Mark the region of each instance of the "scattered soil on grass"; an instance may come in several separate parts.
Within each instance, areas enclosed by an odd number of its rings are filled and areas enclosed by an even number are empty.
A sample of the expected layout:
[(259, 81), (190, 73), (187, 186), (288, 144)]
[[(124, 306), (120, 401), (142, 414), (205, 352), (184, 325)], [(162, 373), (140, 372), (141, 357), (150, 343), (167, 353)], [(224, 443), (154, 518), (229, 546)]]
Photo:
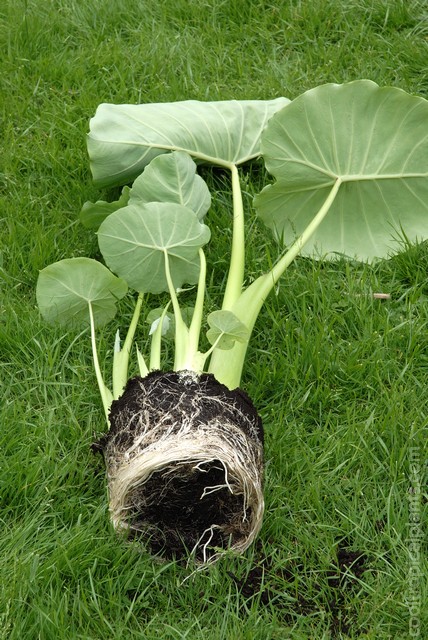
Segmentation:
[(186, 559), (192, 551), (196, 559), (204, 562), (216, 556), (218, 550), (233, 548), (241, 552), (251, 543), (260, 528), (264, 505), (262, 489), (263, 461), (263, 429), (261, 419), (249, 397), (240, 389), (231, 391), (209, 374), (196, 375), (190, 372), (153, 372), (143, 378), (130, 379), (122, 396), (112, 403), (110, 415), (111, 429), (93, 447), (104, 454), (109, 482), (110, 508), (114, 525), (127, 531), (130, 538), (139, 539), (154, 553), (169, 558)]
[[(293, 624), (295, 616), (306, 616), (318, 612), (320, 606), (324, 606), (330, 613), (330, 631), (333, 638), (337, 638), (342, 634), (350, 634), (354, 621), (352, 615), (347, 606), (348, 597), (352, 597), (358, 587), (358, 580), (368, 568), (368, 558), (364, 552), (352, 550), (344, 546), (338, 546), (336, 550), (336, 568), (322, 574), (317, 572), (318, 577), (312, 585), (312, 589), (318, 592), (326, 589), (319, 584), (323, 578), (328, 582), (330, 599), (323, 604), (310, 599), (298, 591), (299, 575), (304, 572), (304, 564), (294, 561), (281, 568), (275, 567), (270, 559), (262, 556), (244, 577), (240, 578), (231, 572), (227, 573), (238, 588), (244, 599), (249, 600), (256, 598), (263, 606), (272, 605), (286, 623)], [(260, 545), (257, 545), (257, 553), (261, 554)], [(287, 591), (287, 583), (293, 586)], [(305, 572), (305, 582), (308, 577)]]

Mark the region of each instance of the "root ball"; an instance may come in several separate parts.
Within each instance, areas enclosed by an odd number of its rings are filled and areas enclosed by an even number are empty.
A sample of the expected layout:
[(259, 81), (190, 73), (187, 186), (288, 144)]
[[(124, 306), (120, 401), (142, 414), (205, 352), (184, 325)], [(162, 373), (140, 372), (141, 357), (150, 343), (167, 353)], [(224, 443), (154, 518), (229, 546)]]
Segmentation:
[(178, 559), (192, 553), (198, 562), (212, 561), (228, 548), (242, 553), (251, 543), (261, 527), (264, 505), (262, 486), (263, 462), (263, 432), (261, 420), (249, 397), (240, 389), (230, 391), (210, 374), (197, 375), (192, 372), (153, 372), (144, 378), (136, 377), (129, 381), (122, 396), (112, 404), (110, 416), (111, 429), (98, 443), (104, 454), (107, 471), (111, 519), (116, 529), (126, 531), (130, 537), (140, 539), (154, 553)]

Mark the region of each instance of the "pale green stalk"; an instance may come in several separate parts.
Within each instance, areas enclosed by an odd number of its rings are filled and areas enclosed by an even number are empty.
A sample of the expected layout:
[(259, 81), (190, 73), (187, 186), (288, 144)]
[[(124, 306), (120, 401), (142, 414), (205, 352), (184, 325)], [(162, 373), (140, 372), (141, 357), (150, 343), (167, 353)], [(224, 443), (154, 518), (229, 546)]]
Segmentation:
[(189, 352), (197, 353), (198, 349), (201, 329), (203, 318), (203, 311), (205, 295), (206, 277), (206, 261), (204, 252), (202, 248), (199, 249), (200, 269), (196, 300), (192, 318), (189, 329), (188, 340), (188, 344)]
[(217, 338), (214, 343), (205, 353), (201, 354), (202, 358), (203, 356), (203, 359), (204, 363), (217, 347), (224, 335), (224, 333), (221, 333)]
[(88, 302), (89, 314), (90, 320), (91, 342), (94, 367), (97, 381), (102, 401), (107, 423), (109, 426), (109, 413), (111, 404), (113, 400), (113, 395), (109, 388), (105, 384), (99, 363), (98, 355), (97, 351), (95, 333), (95, 326), (92, 306), (91, 302)]
[(150, 354), (150, 370), (159, 370), (161, 367), (161, 348), (162, 336), (163, 324), (166, 313), (169, 306), (169, 302), (165, 307), (159, 319), (159, 322), (152, 336)]
[[(303, 232), (296, 240), (289, 249), (268, 273), (261, 276), (245, 289), (231, 309), (235, 314), (247, 327), (251, 333), (262, 306), (267, 297), (287, 268), (296, 257), (324, 219), (333, 203), (342, 183), (339, 177), (334, 184), (332, 189), (318, 212)], [(225, 351), (216, 348), (212, 354), (208, 370), (221, 382), (231, 389), (239, 386), (248, 343), (240, 343), (236, 342), (232, 349)]]
[(128, 374), (129, 358), (132, 345), (141, 310), (143, 299), (142, 294), (139, 294), (131, 322), (122, 349), (120, 349), (120, 343), (118, 351), (115, 347), (113, 359), (113, 371), (112, 375), (113, 383), (113, 396), (115, 400), (121, 395), (128, 379)]
[(175, 351), (174, 370), (178, 370), (186, 368), (186, 363), (188, 348), (189, 331), (182, 317), (181, 311), (176, 293), (171, 276), (169, 264), (168, 252), (164, 249), (165, 263), (165, 273), (169, 292), (174, 311), (175, 323)]
[(231, 310), (234, 304), (239, 298), (241, 294), (244, 280), (245, 258), (245, 241), (244, 218), (244, 211), (238, 170), (236, 164), (231, 164), (230, 167), (232, 179), (233, 219), (233, 229), (231, 253), (231, 257), (229, 271), (224, 295), (222, 308), (225, 310)]

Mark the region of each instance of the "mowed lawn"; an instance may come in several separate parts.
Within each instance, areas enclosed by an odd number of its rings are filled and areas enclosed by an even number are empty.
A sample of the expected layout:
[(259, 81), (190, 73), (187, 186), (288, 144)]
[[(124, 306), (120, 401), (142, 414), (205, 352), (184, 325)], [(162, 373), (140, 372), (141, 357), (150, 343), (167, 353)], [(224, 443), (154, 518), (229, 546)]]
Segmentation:
[[(252, 340), (242, 383), (263, 416), (266, 436), (265, 521), (257, 543), (241, 557), (228, 556), (202, 571), (151, 557), (148, 552), (117, 537), (109, 523), (103, 461), (91, 452), (91, 444), (104, 428), (104, 417), (93, 370), (88, 333), (72, 334), (47, 326), (40, 318), (34, 297), (38, 271), (53, 261), (76, 256), (99, 257), (96, 239), (77, 219), (84, 201), (117, 197), (117, 191), (100, 191), (92, 185), (86, 149), (88, 122), (101, 102), (130, 103), (199, 100), (293, 98), (319, 84), (366, 78), (428, 98), (428, 10), (425, 0), (329, 0), (269, 2), (250, 0), (3, 0), (0, 9), (1, 158), (0, 171), (0, 639), (19, 640), (183, 639), (192, 640), (312, 640), (348, 638), (378, 640), (428, 637), (426, 537), (427, 508), (428, 336), (428, 246), (423, 243), (410, 247), (403, 236), (397, 256), (370, 266), (342, 260), (326, 264), (298, 258), (263, 309)], [(207, 253), (211, 299), (219, 299), (229, 247), (230, 185), (222, 171), (200, 168), (217, 202), (210, 217), (213, 240)], [(256, 277), (277, 257), (279, 249), (254, 217), (250, 203), (268, 179), (259, 161), (241, 169), (248, 228), (248, 278)], [(124, 301), (117, 320), (102, 331), (101, 363), (108, 370), (116, 328), (127, 326), (133, 307)]]

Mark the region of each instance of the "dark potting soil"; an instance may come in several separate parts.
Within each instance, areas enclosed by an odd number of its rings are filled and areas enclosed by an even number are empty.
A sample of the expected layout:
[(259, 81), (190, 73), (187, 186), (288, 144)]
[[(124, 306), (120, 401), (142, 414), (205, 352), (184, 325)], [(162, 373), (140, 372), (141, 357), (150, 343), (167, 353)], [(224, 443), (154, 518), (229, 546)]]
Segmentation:
[(97, 443), (103, 449), (114, 440), (115, 447), (128, 448), (134, 440), (134, 432), (140, 424), (135, 418), (144, 406), (151, 411), (156, 408), (155, 420), (159, 420), (159, 415), (169, 415), (168, 423), (172, 426), (176, 424), (179, 429), (183, 419), (193, 413), (196, 398), (202, 400), (197, 422), (208, 424), (215, 418), (229, 419), (240, 427), (244, 433), (258, 444), (263, 444), (264, 440), (262, 421), (249, 396), (240, 387), (231, 391), (224, 385), (218, 382), (212, 374), (203, 373), (199, 376), (184, 376), (179, 372), (152, 371), (144, 378), (137, 376), (129, 380), (121, 397), (112, 403), (110, 414), (111, 429)]
[[(210, 459), (209, 449), (207, 455), (208, 460), (198, 465), (181, 461), (168, 464), (167, 468), (156, 471), (143, 483), (133, 489), (127, 496), (127, 516), (129, 538), (141, 538), (150, 551), (168, 558), (187, 558), (190, 551), (196, 547), (195, 558), (202, 561), (214, 553), (214, 548), (226, 549), (242, 528), (243, 513), (251, 521), (251, 506), (245, 506), (242, 492), (231, 493), (225, 482), (225, 468), (220, 460)], [(108, 468), (115, 464), (144, 433), (144, 441), (139, 446), (141, 450), (157, 441), (159, 426), (170, 435), (180, 434), (184, 422), (197, 432), (200, 427), (221, 431), (224, 424), (225, 437), (230, 438), (230, 424), (242, 434), (235, 443), (238, 448), (243, 437), (254, 452), (254, 456), (262, 476), (263, 452), (263, 430), (261, 418), (247, 394), (240, 389), (231, 391), (208, 373), (197, 376), (175, 372), (162, 372), (156, 371), (143, 378), (135, 377), (129, 381), (121, 397), (112, 403), (110, 415), (111, 430), (94, 445), (94, 449), (102, 451)], [(222, 489), (208, 490), (223, 485)]]
[[(209, 541), (208, 549), (227, 548), (229, 541), (227, 533), (228, 527), (238, 515), (243, 512), (243, 495), (231, 495), (227, 488), (217, 491), (209, 498), (201, 499), (204, 488), (224, 483), (224, 468), (217, 460), (203, 467), (208, 471), (197, 471), (190, 465), (180, 466), (171, 483), (171, 478), (160, 473), (154, 473), (145, 485), (145, 493), (155, 493), (158, 497), (155, 504), (141, 507), (138, 502), (138, 489), (135, 497), (134, 508), (130, 510), (130, 517), (133, 522), (133, 527), (130, 531), (130, 538), (138, 537), (140, 531), (152, 532), (149, 538), (146, 542), (153, 553), (169, 558), (181, 559), (184, 553), (187, 557), (198, 542), (200, 546)], [(207, 532), (201, 540), (202, 533), (213, 523), (223, 528)], [(196, 553), (196, 559), (202, 560), (201, 551)], [(247, 509), (247, 517), (252, 514)]]

